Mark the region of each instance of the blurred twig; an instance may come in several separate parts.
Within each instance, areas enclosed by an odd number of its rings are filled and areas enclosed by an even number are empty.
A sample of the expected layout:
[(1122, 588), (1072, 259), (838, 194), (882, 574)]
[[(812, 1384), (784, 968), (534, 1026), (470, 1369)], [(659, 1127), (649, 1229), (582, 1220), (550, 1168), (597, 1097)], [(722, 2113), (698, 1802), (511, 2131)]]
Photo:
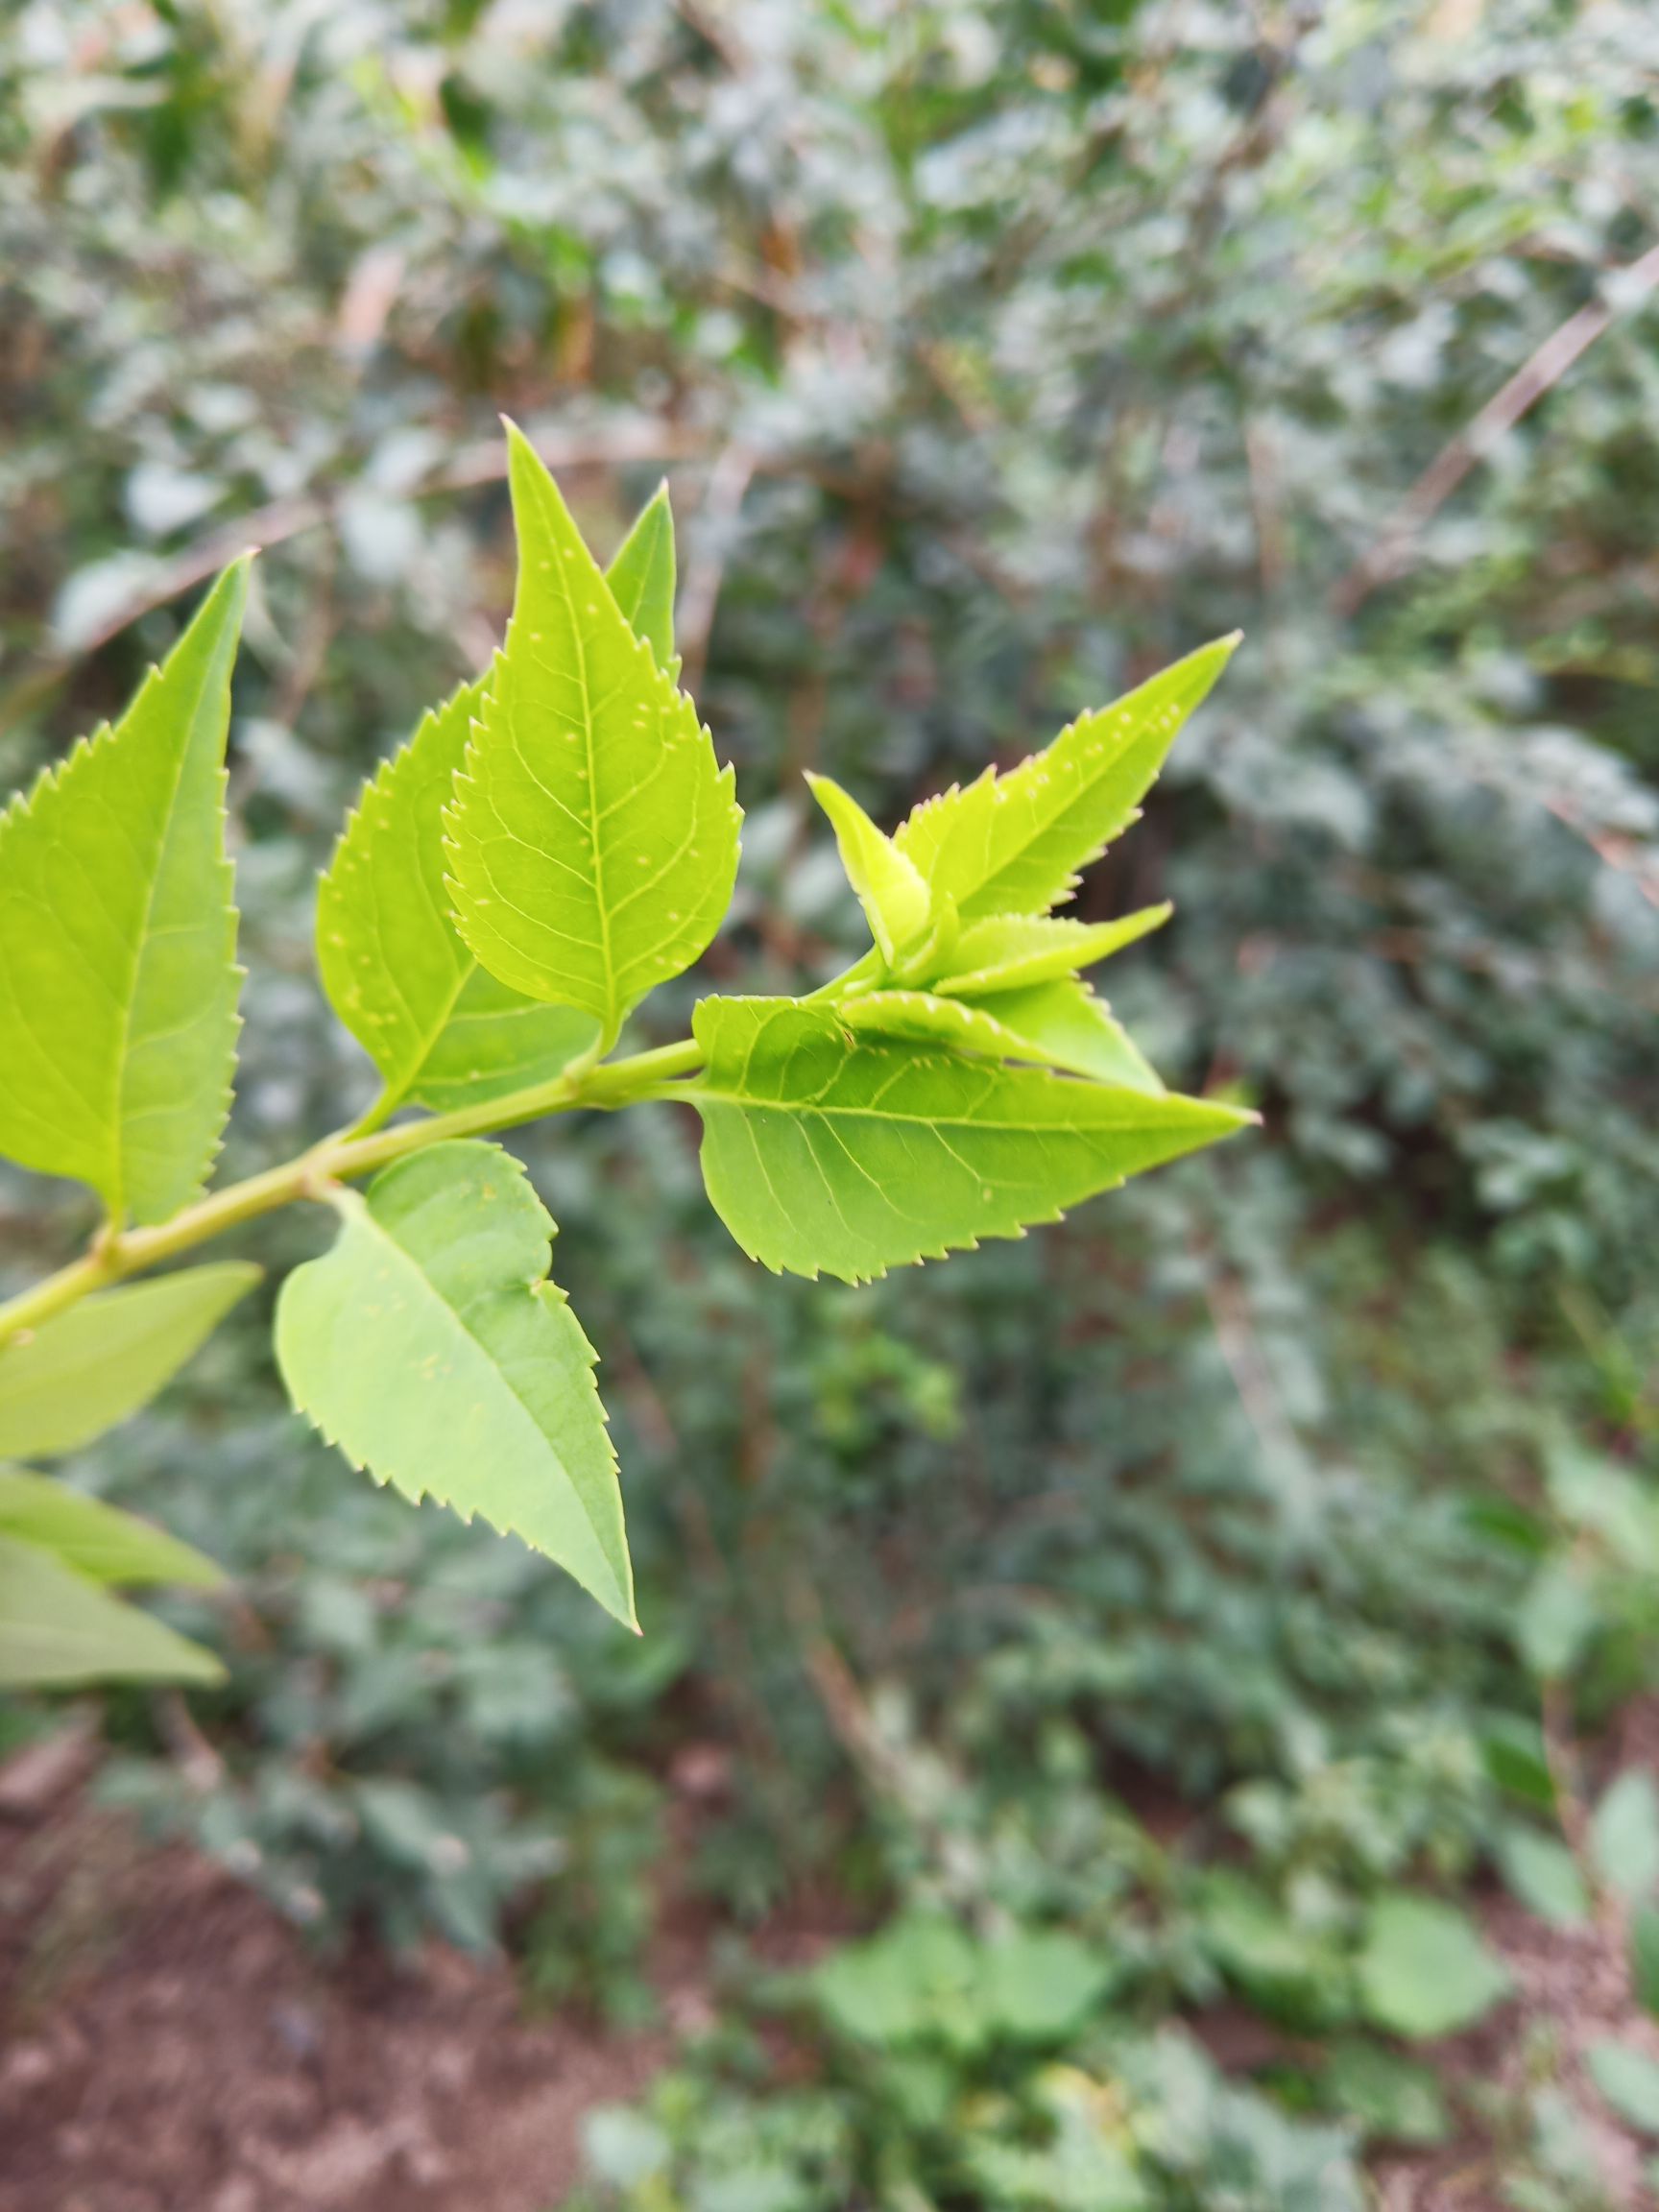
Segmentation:
[[(86, 636), (26, 671), (0, 695), (0, 732), (54, 690), (79, 661), (102, 648), (126, 627), (218, 571), (247, 549), (265, 550), (328, 522), (337, 494), (330, 490), (279, 499), (215, 527), (190, 545), (163, 561)], [(649, 424), (605, 432), (535, 435), (534, 442), (544, 460), (555, 469), (695, 458), (707, 449), (705, 437), (665, 425)], [(505, 478), (507, 464), (505, 443), (496, 438), (464, 446), (413, 489), (411, 497), (421, 498), (476, 488)]]
[(1393, 512), (1374, 544), (1338, 582), (1333, 593), (1333, 608), (1339, 616), (1350, 617), (1377, 587), (1402, 574), (1423, 528), (1465, 477), (1620, 318), (1635, 311), (1659, 285), (1659, 245), (1616, 273), (1602, 295), (1569, 317), (1442, 449)]

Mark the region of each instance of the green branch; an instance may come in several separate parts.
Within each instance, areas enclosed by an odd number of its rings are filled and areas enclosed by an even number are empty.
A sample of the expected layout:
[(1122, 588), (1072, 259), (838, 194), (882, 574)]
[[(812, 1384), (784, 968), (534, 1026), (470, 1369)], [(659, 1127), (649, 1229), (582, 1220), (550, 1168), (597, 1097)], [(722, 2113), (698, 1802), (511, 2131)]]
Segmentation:
[(703, 1058), (695, 1042), (685, 1040), (600, 1066), (591, 1067), (469, 1107), (363, 1133), (331, 1137), (291, 1161), (216, 1191), (161, 1224), (123, 1232), (102, 1231), (82, 1257), (0, 1307), (0, 1346), (95, 1291), (163, 1262), (288, 1203), (320, 1196), (326, 1185), (353, 1179), (441, 1142), (493, 1133), (563, 1112), (584, 1109), (609, 1110), (665, 1094), (673, 1079), (695, 1072)]

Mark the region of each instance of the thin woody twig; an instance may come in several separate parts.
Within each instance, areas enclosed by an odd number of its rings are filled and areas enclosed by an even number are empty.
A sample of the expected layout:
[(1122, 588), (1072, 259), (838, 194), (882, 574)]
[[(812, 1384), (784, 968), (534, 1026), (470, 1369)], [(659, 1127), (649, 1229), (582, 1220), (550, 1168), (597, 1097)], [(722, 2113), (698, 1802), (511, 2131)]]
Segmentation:
[[(0, 729), (51, 690), (78, 661), (101, 648), (132, 623), (223, 568), (247, 549), (264, 550), (327, 523), (333, 510), (333, 494), (319, 493), (280, 498), (217, 526), (180, 552), (159, 562), (139, 585), (69, 650), (53, 655), (23, 674), (0, 700)], [(543, 459), (555, 469), (690, 459), (707, 449), (702, 435), (652, 423), (634, 429), (595, 433), (541, 434), (532, 440)], [(506, 448), (499, 439), (468, 445), (413, 488), (410, 497), (422, 498), (476, 488), (506, 477)]]
[(1338, 616), (1350, 617), (1376, 588), (1404, 572), (1414, 543), (1433, 515), (1469, 473), (1619, 319), (1636, 310), (1659, 286), (1659, 244), (1614, 275), (1614, 292), (1582, 306), (1545, 340), (1521, 368), (1440, 451), (1395, 509), (1373, 545), (1335, 585), (1332, 604)]
[(696, 550), (687, 564), (677, 620), (677, 634), (684, 663), (683, 686), (695, 694), (701, 682), (733, 529), (760, 459), (752, 448), (735, 440), (722, 449), (710, 472), (705, 495)]

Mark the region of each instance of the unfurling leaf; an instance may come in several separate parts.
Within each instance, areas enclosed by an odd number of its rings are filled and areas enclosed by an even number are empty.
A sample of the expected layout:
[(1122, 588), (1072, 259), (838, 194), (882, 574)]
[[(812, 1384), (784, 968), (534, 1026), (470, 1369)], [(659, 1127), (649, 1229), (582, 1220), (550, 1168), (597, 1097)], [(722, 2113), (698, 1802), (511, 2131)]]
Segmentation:
[(564, 1567), (617, 1619), (634, 1625), (632, 1584), (614, 1455), (593, 1377), (595, 1357), (560, 1288), (545, 1278), (554, 1227), (515, 1158), (492, 1143), (442, 1142), (382, 1171), (365, 1194), (340, 1192), (341, 1233), (331, 1251), (290, 1275), (278, 1302), (276, 1339), (278, 1362), (293, 1402), (349, 1459), (417, 1501), (426, 1496), (517, 1534)]
[(982, 998), (1071, 975), (1109, 957), (1162, 926), (1173, 909), (1166, 903), (1105, 924), (1087, 925), (1064, 918), (1011, 916), (989, 918), (964, 927), (952, 950), (944, 973), (928, 986), (943, 997)]
[(837, 1009), (764, 999), (711, 999), (698, 1006), (694, 1025), (708, 1067), (688, 1094), (704, 1119), (703, 1170), (710, 1199), (742, 1249), (774, 1269), (858, 1281), (993, 1237), (1013, 1237), (1138, 1172), (1230, 1134), (1252, 1118), (1227, 1106), (1062, 1078), (1036, 1068), (1009, 1068), (908, 1042), (872, 1040), (850, 1031)]
[(453, 925), (445, 876), (443, 818), (484, 688), (478, 684), (465, 686), (421, 721), (411, 740), (387, 761), (365, 788), (320, 886), (317, 924), (318, 962), (330, 1002), (380, 1070), (388, 1108), (408, 1099), (441, 1112), (550, 1080), (599, 1037), (595, 1017), (573, 1006), (550, 1006), (514, 991), (481, 967)]
[(967, 788), (955, 787), (920, 805), (895, 834), (895, 845), (914, 863), (933, 893), (953, 896), (965, 923), (994, 914), (1042, 913), (1072, 893), (1079, 871), (1136, 819), (1140, 801), (1155, 779), (1180, 728), (1209, 692), (1239, 640), (1235, 636), (1203, 647), (1108, 708), (1079, 716), (1047, 749), (1004, 775), (990, 769)]
[(86, 1182), (101, 1195), (112, 1220), (163, 1221), (191, 1200), (210, 1168), (228, 1106), (236, 1031), (235, 915), (224, 838), (225, 754), (230, 677), (247, 592), (246, 560), (222, 576), (161, 668), (152, 672), (120, 722), (84, 741), (0, 817), (0, 1151), (32, 1168)]
[(665, 481), (639, 514), (605, 574), (613, 597), (635, 635), (649, 646), (659, 667), (671, 676), (677, 674), (673, 622), (676, 577), (676, 559), (673, 518)]
[(597, 1019), (608, 1046), (628, 1011), (657, 984), (687, 968), (709, 945), (729, 903), (739, 851), (731, 769), (721, 771), (694, 709), (630, 628), (546, 470), (524, 438), (511, 432), (511, 475), (519, 540), (518, 589), (506, 642), (492, 670), (447, 820), (450, 892), (460, 931), (485, 968), (512, 988), (542, 1001), (584, 1008)]
[(999, 994), (979, 1002), (907, 990), (873, 992), (839, 1003), (840, 1020), (854, 1033), (910, 1039), (989, 1058), (1035, 1063), (1159, 1094), (1165, 1086), (1104, 1004), (1074, 977)]
[(0, 1456), (54, 1455), (73, 1450), (122, 1421), (148, 1402), (194, 1354), (225, 1314), (260, 1278), (260, 1268), (250, 1263), (222, 1262), (96, 1293), (0, 1348)]
[(0, 1687), (61, 1687), (110, 1679), (215, 1682), (223, 1678), (223, 1668), (213, 1655), (77, 1573), (50, 1551), (9, 1535), (0, 1535)]
[(882, 959), (889, 965), (926, 928), (930, 914), (929, 889), (919, 873), (846, 791), (829, 778), (807, 771), (806, 781), (833, 829), (847, 877), (862, 906)]
[(213, 1588), (225, 1580), (221, 1569), (204, 1554), (138, 1518), (81, 1493), (57, 1480), (20, 1470), (0, 1469), (0, 1533), (52, 1552), (81, 1575), (93, 1582), (115, 1585), (170, 1583)]

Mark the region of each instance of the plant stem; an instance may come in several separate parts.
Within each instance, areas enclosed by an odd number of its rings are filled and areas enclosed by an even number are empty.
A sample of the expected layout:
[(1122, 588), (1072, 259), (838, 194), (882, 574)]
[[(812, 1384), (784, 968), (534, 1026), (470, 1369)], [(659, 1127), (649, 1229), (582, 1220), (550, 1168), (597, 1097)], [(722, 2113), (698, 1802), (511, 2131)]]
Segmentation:
[(674, 1079), (695, 1072), (703, 1060), (699, 1046), (689, 1039), (604, 1065), (569, 1070), (544, 1083), (470, 1106), (384, 1128), (329, 1137), (290, 1162), (213, 1192), (165, 1223), (117, 1233), (104, 1232), (84, 1254), (29, 1290), (0, 1305), (0, 1346), (95, 1291), (180, 1255), (243, 1223), (296, 1200), (318, 1196), (326, 1183), (352, 1179), (433, 1144), (512, 1127), (553, 1114), (586, 1108), (608, 1110), (669, 1094)]

